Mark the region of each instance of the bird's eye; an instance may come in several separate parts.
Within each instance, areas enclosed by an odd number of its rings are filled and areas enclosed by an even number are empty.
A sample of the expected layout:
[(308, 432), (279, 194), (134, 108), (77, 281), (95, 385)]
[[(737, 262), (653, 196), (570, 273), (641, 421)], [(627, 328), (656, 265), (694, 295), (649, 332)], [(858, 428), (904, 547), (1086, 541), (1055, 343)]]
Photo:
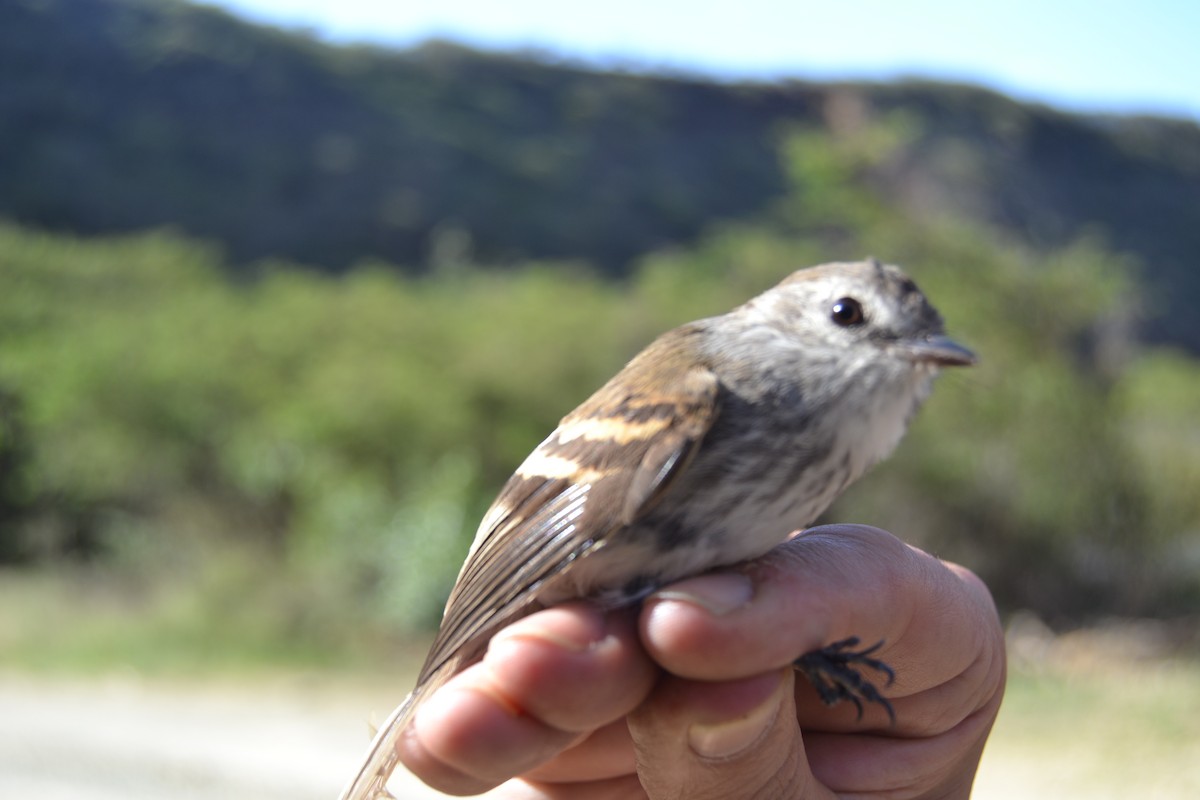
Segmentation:
[(831, 318), (835, 324), (846, 327), (858, 325), (864, 321), (864, 315), (861, 303), (853, 298), (845, 297), (838, 300), (832, 305)]

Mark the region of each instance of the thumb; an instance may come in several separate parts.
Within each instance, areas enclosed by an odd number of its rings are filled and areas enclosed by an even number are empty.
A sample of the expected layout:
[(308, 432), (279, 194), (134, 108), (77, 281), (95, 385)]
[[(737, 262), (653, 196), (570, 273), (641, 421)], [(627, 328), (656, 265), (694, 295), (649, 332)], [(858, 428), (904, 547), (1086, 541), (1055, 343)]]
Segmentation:
[(783, 797), (800, 799), (833, 797), (832, 793), (817, 783), (808, 765), (794, 707), (794, 671), (789, 668), (734, 681), (720, 682), (691, 681), (666, 674), (649, 700), (627, 718), (635, 748), (639, 778), (650, 800), (738, 800), (742, 798)]

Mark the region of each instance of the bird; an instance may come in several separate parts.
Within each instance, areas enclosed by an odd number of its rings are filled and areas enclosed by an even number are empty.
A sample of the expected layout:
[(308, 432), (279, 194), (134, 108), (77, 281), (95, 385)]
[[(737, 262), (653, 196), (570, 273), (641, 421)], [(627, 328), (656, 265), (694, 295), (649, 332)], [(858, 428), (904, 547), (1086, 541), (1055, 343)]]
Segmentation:
[[(848, 485), (893, 451), (926, 397), (940, 368), (971, 365), (976, 355), (945, 335), (942, 317), (902, 269), (871, 258), (856, 262), (834, 262), (793, 272), (777, 285), (727, 313), (685, 324), (661, 335), (562, 421), (518, 466), (484, 516), (446, 604), (443, 619), (412, 692), (379, 729), (362, 764), (339, 800), (374, 800), (390, 797), (385, 785), (398, 762), (397, 743), (422, 699), (482, 656), (492, 635), (518, 618), (561, 602), (582, 597), (609, 608), (637, 603), (667, 583), (760, 556), (818, 518)], [(863, 699), (890, 705), (853, 667), (856, 663), (892, 674), (885, 664), (870, 657), (875, 648), (851, 652), (858, 639), (848, 639), (796, 660), (826, 702)]]

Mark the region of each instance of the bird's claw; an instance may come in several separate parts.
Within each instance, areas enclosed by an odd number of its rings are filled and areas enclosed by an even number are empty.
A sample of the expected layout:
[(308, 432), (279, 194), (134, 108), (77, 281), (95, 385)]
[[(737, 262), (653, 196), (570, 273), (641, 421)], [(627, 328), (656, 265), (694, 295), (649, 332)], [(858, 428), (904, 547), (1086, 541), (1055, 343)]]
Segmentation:
[(896, 719), (892, 705), (879, 691), (873, 683), (864, 678), (858, 667), (864, 667), (885, 675), (887, 679), (885, 686), (891, 686), (896, 674), (887, 664), (871, 655), (883, 645), (882, 641), (860, 651), (852, 650), (861, 643), (858, 637), (851, 637), (803, 655), (794, 662), (794, 666), (803, 673), (816, 690), (822, 702), (830, 706), (846, 699), (854, 704), (861, 720), (864, 709), (864, 702), (880, 704), (887, 712), (893, 725)]

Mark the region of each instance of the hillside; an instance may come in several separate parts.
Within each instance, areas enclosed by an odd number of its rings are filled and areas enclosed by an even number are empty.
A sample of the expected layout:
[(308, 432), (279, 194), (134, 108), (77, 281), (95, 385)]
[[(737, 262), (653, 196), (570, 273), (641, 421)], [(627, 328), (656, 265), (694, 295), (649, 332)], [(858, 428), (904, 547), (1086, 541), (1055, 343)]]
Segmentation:
[(502, 264), (532, 259), (581, 259), (611, 274), (625, 274), (638, 257), (657, 248), (692, 241), (717, 221), (761, 215), (786, 190), (777, 152), (783, 134), (798, 125), (833, 131), (897, 110), (909, 115), (912, 137), (900, 156), (880, 166), (873, 178), (892, 203), (922, 217), (961, 215), (993, 224), (1038, 247), (1055, 247), (1097, 230), (1112, 248), (1139, 257), (1149, 286), (1145, 331), (1152, 340), (1177, 342), (1200, 353), (1200, 276), (1192, 255), (1200, 250), (1200, 126), (1179, 120), (1079, 116), (1026, 104), (971, 87), (930, 84), (729, 84), (694, 78), (599, 72), (543, 58), (476, 52), (440, 42), (405, 51), (325, 45), (305, 36), (244, 23), (221, 12), (172, 0), (16, 0), (0, 6), (0, 216), (47, 229), (89, 234), (168, 226), (221, 243), (236, 265), (276, 256), (337, 272), (372, 258), (417, 271), (464, 252), (485, 263)]

